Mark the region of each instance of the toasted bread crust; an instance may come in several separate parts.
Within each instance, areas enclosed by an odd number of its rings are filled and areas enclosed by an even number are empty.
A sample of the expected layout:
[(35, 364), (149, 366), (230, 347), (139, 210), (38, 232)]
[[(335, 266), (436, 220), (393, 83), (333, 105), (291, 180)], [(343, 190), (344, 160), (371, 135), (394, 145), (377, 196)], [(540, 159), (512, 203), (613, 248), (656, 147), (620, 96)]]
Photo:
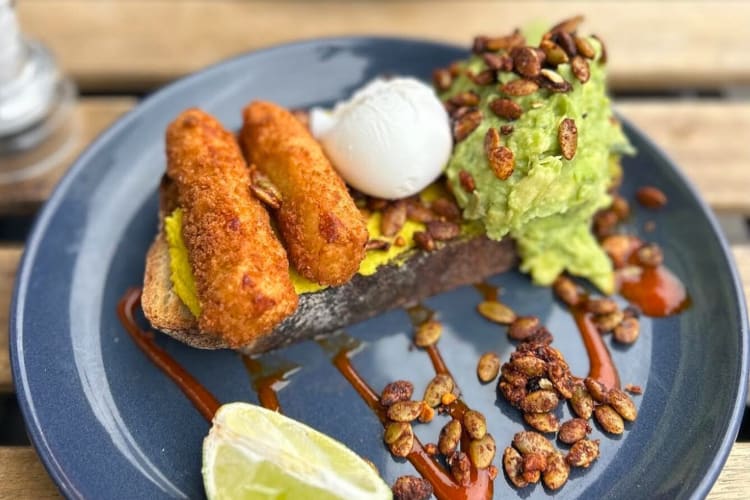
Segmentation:
[[(400, 267), (394, 264), (382, 266), (373, 276), (356, 275), (348, 284), (300, 296), (298, 309), (273, 330), (242, 346), (230, 346), (248, 354), (264, 352), (333, 331), (392, 309), (415, 303), (435, 294), (468, 284), (476, 283), (492, 275), (505, 271), (514, 265), (516, 258), (513, 244), (509, 239), (497, 243), (483, 236), (451, 241), (441, 248), (433, 252), (414, 251)], [(231, 347), (220, 338), (200, 331), (195, 320), (171, 290), (168, 247), (164, 238), (158, 236), (148, 253), (142, 302), (145, 314), (154, 327), (183, 342), (196, 348), (213, 349)]]

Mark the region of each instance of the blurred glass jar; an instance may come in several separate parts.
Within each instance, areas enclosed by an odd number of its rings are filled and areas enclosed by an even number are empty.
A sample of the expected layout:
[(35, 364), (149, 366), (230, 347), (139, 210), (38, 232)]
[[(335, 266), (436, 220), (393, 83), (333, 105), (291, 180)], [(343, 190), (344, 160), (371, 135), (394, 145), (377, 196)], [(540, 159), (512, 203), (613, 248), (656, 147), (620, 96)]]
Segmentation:
[(12, 184), (34, 177), (59, 164), (69, 155), (75, 144), (78, 130), (74, 110), (76, 91), (72, 82), (62, 74), (52, 54), (41, 43), (25, 39), (18, 25), (12, 0), (0, 0), (0, 184)]

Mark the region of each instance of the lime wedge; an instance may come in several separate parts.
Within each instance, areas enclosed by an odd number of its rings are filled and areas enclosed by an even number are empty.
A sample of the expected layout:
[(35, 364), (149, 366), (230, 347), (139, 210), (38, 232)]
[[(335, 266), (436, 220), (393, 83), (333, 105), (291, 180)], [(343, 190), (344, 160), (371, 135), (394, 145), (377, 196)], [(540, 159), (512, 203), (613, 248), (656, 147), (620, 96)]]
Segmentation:
[(211, 500), (244, 499), (392, 499), (391, 490), (372, 467), (355, 453), (339, 442), (297, 421), (261, 407), (243, 403), (230, 403), (220, 407), (213, 420), (213, 425), (203, 444), (203, 465), (202, 470), (206, 494)]

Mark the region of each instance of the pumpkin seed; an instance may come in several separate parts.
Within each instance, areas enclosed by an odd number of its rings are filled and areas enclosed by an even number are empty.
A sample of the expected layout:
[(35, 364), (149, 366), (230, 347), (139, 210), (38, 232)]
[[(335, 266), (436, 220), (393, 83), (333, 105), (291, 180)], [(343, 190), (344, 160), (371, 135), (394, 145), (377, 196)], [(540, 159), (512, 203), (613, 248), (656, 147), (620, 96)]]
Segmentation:
[(421, 401), (400, 401), (395, 403), (388, 408), (387, 415), (389, 419), (398, 422), (410, 422), (418, 418), (422, 412), (423, 402)]
[(441, 429), (438, 441), (438, 449), (443, 455), (448, 456), (452, 454), (456, 449), (460, 441), (462, 431), (462, 427), (460, 421), (454, 419), (450, 421)]
[(624, 433), (624, 423), (622, 417), (608, 404), (598, 405), (594, 410), (594, 416), (597, 421), (606, 432), (618, 435)]
[(476, 440), (483, 438), (485, 436), (487, 429), (485, 416), (481, 413), (475, 410), (467, 410), (463, 416), (463, 426), (470, 437)]
[(414, 441), (414, 437), (412, 428), (410, 424), (403, 422), (391, 422), (386, 427), (384, 435), (384, 440), (393, 455), (399, 457), (405, 457), (411, 452)]
[(496, 454), (496, 445), (493, 437), (489, 434), (485, 434), (482, 438), (473, 440), (469, 444), (469, 457), (471, 461), (477, 469), (484, 469), (490, 466)]
[(503, 454), (503, 468), (508, 478), (515, 487), (522, 488), (528, 485), (527, 481), (523, 479), (523, 459), (519, 452), (514, 447), (506, 447)]
[(485, 318), (495, 323), (507, 325), (512, 323), (516, 318), (516, 314), (511, 308), (504, 304), (497, 301), (482, 301), (477, 307), (479, 313)]
[(498, 375), (500, 367), (500, 361), (498, 356), (493, 352), (486, 352), (480, 358), (477, 367), (477, 375), (480, 381), (484, 383), (488, 383), (495, 379)]

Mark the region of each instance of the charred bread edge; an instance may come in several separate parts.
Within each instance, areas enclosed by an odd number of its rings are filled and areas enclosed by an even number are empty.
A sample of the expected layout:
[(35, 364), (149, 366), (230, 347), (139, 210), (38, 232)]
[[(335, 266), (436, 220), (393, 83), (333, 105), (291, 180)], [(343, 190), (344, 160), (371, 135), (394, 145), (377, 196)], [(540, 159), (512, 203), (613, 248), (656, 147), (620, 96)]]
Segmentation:
[[(430, 296), (464, 285), (476, 283), (490, 276), (510, 269), (517, 261), (514, 243), (507, 238), (499, 242), (491, 240), (483, 235), (449, 241), (433, 252), (414, 250), (400, 266), (395, 263), (381, 266), (374, 275), (367, 276), (357, 275), (345, 285), (300, 295), (298, 309), (273, 330), (238, 349), (247, 354), (263, 352), (282, 347), (301, 340), (332, 332), (389, 310), (418, 302)], [(228, 348), (227, 344), (218, 337), (198, 330), (196, 320), (172, 290), (167, 243), (160, 232), (148, 253), (142, 302), (145, 315), (155, 328), (193, 347), (205, 349)]]

